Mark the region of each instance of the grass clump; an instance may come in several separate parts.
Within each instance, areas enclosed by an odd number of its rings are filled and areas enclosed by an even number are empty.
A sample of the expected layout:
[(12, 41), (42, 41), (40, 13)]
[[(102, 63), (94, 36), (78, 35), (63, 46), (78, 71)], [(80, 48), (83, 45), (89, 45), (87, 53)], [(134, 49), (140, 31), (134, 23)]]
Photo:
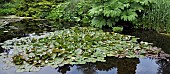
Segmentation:
[(146, 29), (155, 30), (158, 32), (170, 32), (170, 0), (156, 0), (156, 3), (149, 7), (144, 12), (143, 17), (140, 18), (141, 22), (140, 20), (140, 23), (136, 26), (139, 27)]

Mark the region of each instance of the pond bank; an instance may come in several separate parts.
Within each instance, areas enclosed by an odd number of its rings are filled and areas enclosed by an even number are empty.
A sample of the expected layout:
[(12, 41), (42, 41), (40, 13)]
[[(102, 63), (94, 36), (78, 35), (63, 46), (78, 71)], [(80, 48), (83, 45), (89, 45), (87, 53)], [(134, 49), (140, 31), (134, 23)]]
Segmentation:
[(170, 33), (160, 33), (160, 34), (168, 36), (170, 36)]
[(3, 26), (10, 23), (20, 21), (24, 19), (28, 19), (37, 20), (47, 20), (45, 19), (36, 19), (32, 17), (19, 17), (15, 15), (10, 15), (8, 16), (0, 16), (0, 26)]
[(20, 20), (24, 19), (32, 19), (32, 17), (18, 17), (14, 15), (11, 15), (7, 16), (0, 16), (0, 26), (3, 26), (12, 22), (22, 21)]

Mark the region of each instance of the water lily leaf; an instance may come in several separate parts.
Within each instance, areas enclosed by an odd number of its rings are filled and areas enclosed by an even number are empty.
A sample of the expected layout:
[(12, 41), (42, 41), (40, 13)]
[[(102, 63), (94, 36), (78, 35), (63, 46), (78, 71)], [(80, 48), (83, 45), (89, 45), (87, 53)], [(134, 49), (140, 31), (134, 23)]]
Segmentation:
[(36, 52), (38, 53), (42, 53), (43, 52), (43, 48), (41, 49), (37, 49)]
[(56, 68), (60, 65), (55, 64), (50, 66), (53, 68)]
[(95, 58), (92, 60), (90, 61), (95, 63), (97, 61)]
[(2, 45), (2, 48), (8, 50), (12, 48), (13, 50), (11, 55), (7, 54), (2, 55), (1, 59), (12, 59), (10, 60), (5, 60), (6, 64), (9, 66), (19, 65), (23, 65), (18, 67), (17, 66), (18, 72), (27, 71), (39, 71), (40, 67), (46, 66), (50, 66), (54, 68), (57, 67), (62, 66), (66, 64), (84, 64), (88, 62), (95, 62), (97, 61), (106, 62), (105, 57), (111, 56), (120, 58), (127, 57), (129, 58), (140, 57), (146, 56), (148, 53), (152, 53), (156, 54), (159, 52), (149, 49), (151, 48), (151, 44), (146, 42), (142, 42), (142, 40), (139, 44), (137, 41), (138, 38), (134, 37), (135, 36), (124, 35), (116, 33), (105, 32), (92, 27), (73, 27), (68, 29), (58, 30), (54, 32), (44, 33), (42, 35), (38, 36), (34, 36), (24, 37), (17, 39), (17, 38), (10, 40), (5, 41)]
[(26, 66), (22, 65), (18, 67), (21, 69), (24, 69), (25, 67)]
[(85, 64), (86, 62), (81, 59), (77, 61), (77, 64)]
[(106, 62), (106, 60), (98, 60), (102, 62)]
[(55, 64), (59, 64), (63, 62), (64, 60), (64, 58), (55, 58)]
[(35, 53), (30, 53), (28, 56), (32, 58), (33, 57), (35, 57)]
[(54, 53), (54, 55), (53, 53), (51, 58), (54, 59), (56, 59), (54, 58), (58, 55)]
[(140, 50), (141, 49), (140, 46), (136, 46), (135, 45), (134, 50), (138, 50), (136, 49)]
[(144, 50), (141, 50), (140, 53), (141, 54), (145, 54), (148, 53)]
[(26, 70), (30, 70), (33, 66), (28, 64), (26, 64), (25, 67)]
[(70, 62), (71, 65), (78, 64), (80, 63), (77, 62)]
[(76, 49), (75, 52), (75, 54), (79, 55), (82, 54), (82, 49), (78, 48), (80, 49)]
[(117, 55), (113, 54), (109, 53), (111, 54), (107, 54), (107, 56), (115, 56)]
[(65, 65), (63, 64), (59, 64), (60, 67)]
[(26, 70), (24, 69), (17, 69), (16, 72), (24, 72)]

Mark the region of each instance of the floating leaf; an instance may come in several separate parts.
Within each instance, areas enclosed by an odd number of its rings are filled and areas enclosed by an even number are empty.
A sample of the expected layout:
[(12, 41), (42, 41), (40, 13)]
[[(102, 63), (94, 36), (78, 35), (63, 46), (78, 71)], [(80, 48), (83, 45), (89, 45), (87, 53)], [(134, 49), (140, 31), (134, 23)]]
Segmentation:
[(142, 57), (150, 53), (158, 54), (157, 53), (161, 51), (159, 50), (154, 50), (150, 49), (152, 44), (145, 42), (138, 43), (137, 40), (138, 38), (133, 37), (135, 36), (124, 35), (116, 33), (104, 32), (95, 28), (89, 27), (72, 27), (69, 29), (60, 30), (53, 32), (45, 33), (41, 36), (37, 36), (23, 37), (19, 39), (14, 39), (5, 41), (2, 45), (2, 49), (3, 48), (7, 50), (12, 49), (13, 53), (10, 55), (5, 54), (5, 55), (0, 56), (3, 60), (3, 58), (8, 59), (13, 59), (11, 60), (5, 60), (8, 66), (14, 66), (11, 64), (19, 65), (21, 65), (17, 67), (17, 72), (30, 71), (37, 71), (41, 69), (41, 67), (46, 66), (50, 66), (54, 68), (65, 65), (66, 64), (84, 64), (88, 62), (95, 62), (99, 61), (102, 62), (106, 62), (105, 57), (109, 56), (121, 58), (126, 57), (131, 58)]
[(30, 53), (28, 56), (32, 58), (33, 57), (35, 57), (35, 53)]
[(24, 69), (17, 69), (16, 72), (24, 72), (26, 70)]

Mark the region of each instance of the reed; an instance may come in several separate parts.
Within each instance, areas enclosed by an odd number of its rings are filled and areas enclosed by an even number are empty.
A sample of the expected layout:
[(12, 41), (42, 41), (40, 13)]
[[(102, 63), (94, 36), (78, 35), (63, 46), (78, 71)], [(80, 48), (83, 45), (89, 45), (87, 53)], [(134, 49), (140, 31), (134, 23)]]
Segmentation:
[(145, 29), (157, 30), (155, 31), (160, 32), (170, 32), (170, 0), (156, 0), (156, 3), (149, 7), (148, 7), (147, 11), (146, 9), (143, 15), (144, 16), (140, 18), (140, 22), (138, 26), (139, 28), (139, 26)]

